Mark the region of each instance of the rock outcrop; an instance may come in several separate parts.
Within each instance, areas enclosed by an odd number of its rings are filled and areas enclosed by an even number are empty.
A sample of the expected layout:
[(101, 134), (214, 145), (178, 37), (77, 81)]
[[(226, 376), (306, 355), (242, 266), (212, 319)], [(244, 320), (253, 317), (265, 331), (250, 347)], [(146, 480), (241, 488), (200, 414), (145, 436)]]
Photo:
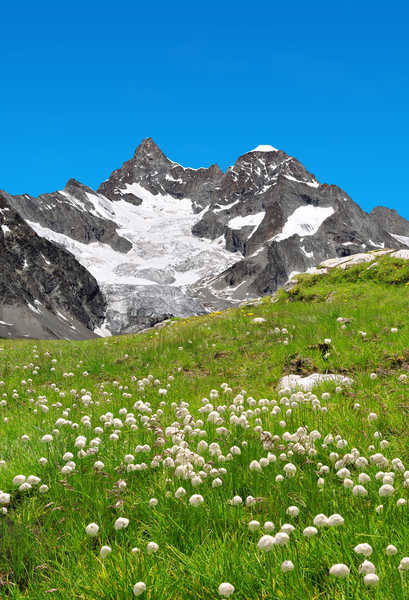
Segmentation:
[(93, 336), (93, 330), (101, 324), (104, 318), (106, 305), (96, 280), (90, 274), (70, 253), (37, 235), (12, 207), (12, 198), (4, 192), (0, 193), (0, 337), (64, 338), (71, 339), (80, 339)]

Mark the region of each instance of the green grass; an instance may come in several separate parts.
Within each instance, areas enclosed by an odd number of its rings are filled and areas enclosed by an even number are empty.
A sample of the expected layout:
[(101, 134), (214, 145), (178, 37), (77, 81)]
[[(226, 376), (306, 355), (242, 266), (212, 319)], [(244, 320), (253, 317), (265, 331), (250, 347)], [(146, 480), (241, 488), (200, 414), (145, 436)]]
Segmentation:
[[(227, 580), (235, 586), (234, 599), (339, 600), (406, 600), (409, 596), (409, 572), (398, 572), (400, 558), (409, 555), (409, 505), (397, 507), (398, 498), (409, 499), (402, 472), (396, 471), (393, 497), (380, 498), (378, 492), (383, 480), (375, 480), (376, 471), (393, 471), (390, 461), (398, 456), (409, 471), (409, 386), (398, 378), (409, 370), (409, 262), (378, 257), (374, 268), (364, 264), (346, 271), (334, 270), (325, 276), (303, 276), (293, 291), (278, 293), (276, 303), (265, 297), (260, 304), (175, 322), (156, 332), (83, 342), (3, 340), (0, 353), (0, 399), (7, 401), (0, 409), (0, 489), (12, 495), (7, 514), (0, 515), (0, 597), (18, 599), (131, 599), (133, 584), (143, 580), (148, 588), (142, 597), (156, 600), (215, 599), (219, 584)], [(312, 390), (327, 412), (312, 409), (310, 396), (292, 398), (297, 404), (288, 415), (276, 387), (284, 374), (339, 373), (353, 377), (353, 384), (338, 391), (332, 382)], [(380, 451), (389, 459), (389, 466), (381, 468), (372, 463), (364, 470), (370, 477), (367, 497), (356, 497), (340, 483), (330, 453), (349, 454), (354, 447), (366, 458)], [(161, 464), (177, 441), (166, 428), (178, 424), (187, 448), (204, 457), (193, 465), (195, 471), (218, 469), (223, 486), (212, 488), (213, 472), (197, 488), (187, 479), (175, 478), (175, 469)], [(248, 524), (251, 519), (275, 522), (275, 534), (285, 522), (295, 526), (287, 546), (276, 546), (267, 554), (256, 548), (263, 531), (249, 532)], [(380, 585), (367, 589), (357, 568), (364, 558), (353, 552), (355, 544), (370, 542)], [(321, 432), (313, 454), (297, 453), (284, 433), (303, 427)], [(302, 533), (318, 513), (340, 513), (346, 521), (341, 527), (320, 529), (317, 537), (305, 538)], [(229, 423), (242, 390), (249, 427)], [(207, 397), (214, 407), (223, 406), (220, 425), (207, 422), (207, 413), (198, 411)], [(40, 476), (41, 483), (24, 492), (11, 483), (17, 474)], [(206, 451), (196, 452), (199, 439), (219, 443), (225, 463)], [(337, 580), (327, 574), (333, 563), (346, 563), (352, 571), (347, 579)], [(249, 469), (250, 462), (271, 452), (278, 458), (258, 473)], [(78, 457), (74, 442), (79, 434), (87, 438), (85, 449), (97, 448), (97, 453)], [(73, 452), (76, 469), (69, 474), (61, 473), (64, 452)], [(256, 504), (233, 506), (228, 502), (236, 495), (256, 497)], [(319, 463), (330, 466), (321, 492), (317, 485)], [(129, 472), (124, 456), (134, 454), (134, 464), (146, 463), (146, 469)], [(91, 521), (100, 525), (97, 538), (88, 538), (84, 529)], [(120, 515), (129, 518), (128, 528), (117, 532), (113, 524)], [(346, 447), (337, 448), (335, 442), (323, 443), (328, 433), (347, 441)], [(295, 477), (287, 478), (282, 468), (289, 461), (298, 467)], [(193, 494), (202, 494), (205, 503), (193, 508), (187, 499)], [(280, 565), (285, 559), (294, 562), (294, 571), (282, 574)], [(98, 556), (101, 545), (110, 545), (113, 552), (103, 560)], [(271, 447), (263, 446), (259, 429), (272, 435)], [(355, 486), (360, 471), (355, 464), (347, 464)], [(109, 412), (118, 421), (106, 427), (100, 417)], [(158, 542), (159, 552), (149, 555), (145, 546), (150, 541)], [(298, 517), (287, 516), (286, 509), (293, 504), (301, 509)], [(388, 557), (384, 551), (388, 543), (397, 546), (398, 554)], [(187, 490), (183, 500), (173, 495), (181, 485)], [(81, 400), (87, 390), (93, 401), (86, 407)], [(135, 447), (148, 443), (150, 450), (136, 454)], [(134, 415), (136, 427), (131, 424), (121, 408)], [(40, 441), (43, 434), (53, 434), (50, 445)], [(141, 390), (137, 382), (150, 376), (151, 381)], [(104, 463), (103, 471), (96, 472), (93, 464), (98, 460)], [(228, 455), (234, 445), (241, 449), (241, 455)], [(375, 412), (378, 420), (368, 423), (368, 413)], [(218, 389), (218, 399), (210, 399), (210, 391)], [(272, 415), (274, 400), (282, 412)], [(45, 494), (38, 490), (42, 483), (50, 488)], [(148, 505), (151, 498), (159, 500), (156, 508)], [(220, 384), (227, 383), (232, 391), (225, 393)], [(253, 323), (254, 317), (264, 317), (265, 323)], [(388, 440), (389, 446), (381, 450), (380, 440)], [(349, 319), (343, 329), (338, 317)], [(39, 464), (40, 457), (48, 458), (45, 467)], [(277, 474), (284, 474), (283, 482), (276, 481)], [(125, 479), (126, 489), (116, 485)], [(168, 385), (166, 396), (158, 393)], [(109, 438), (117, 430), (118, 440)], [(374, 510), (382, 502), (383, 512)], [(154, 455), (159, 465), (151, 466)]]

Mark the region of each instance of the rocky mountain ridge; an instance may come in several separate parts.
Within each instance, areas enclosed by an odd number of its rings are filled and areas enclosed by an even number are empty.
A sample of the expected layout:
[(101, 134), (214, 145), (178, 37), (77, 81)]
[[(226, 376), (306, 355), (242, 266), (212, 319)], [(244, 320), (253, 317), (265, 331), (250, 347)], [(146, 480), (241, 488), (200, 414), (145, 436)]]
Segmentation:
[(12, 198), (4, 192), (0, 192), (0, 330), (0, 337), (23, 337), (81, 339), (94, 336), (93, 331), (103, 322), (106, 308), (105, 300), (94, 277), (68, 252), (36, 234), (13, 208)]
[[(10, 225), (19, 232), (19, 241), (34, 257), (40, 253), (38, 240), (54, 249), (55, 277), (62, 279), (60, 286), (65, 294), (58, 305), (66, 303), (68, 291), (72, 296), (72, 314), (84, 327), (80, 336), (117, 334), (138, 331), (172, 316), (188, 316), (223, 307), (274, 291), (296, 273), (310, 270), (326, 259), (346, 256), (378, 248), (400, 249), (409, 247), (409, 222), (390, 209), (378, 206), (368, 215), (340, 187), (320, 183), (297, 159), (271, 146), (260, 146), (242, 156), (224, 173), (217, 165), (198, 169), (186, 168), (168, 159), (149, 137), (139, 145), (133, 156), (118, 169), (95, 191), (75, 180), (70, 179), (63, 190), (35, 198), (26, 194), (13, 196), (3, 193), (1, 197), (18, 220)], [(26, 331), (6, 330), (5, 335), (31, 335), (35, 337), (65, 337), (70, 334), (29, 328), (26, 324)], [(22, 304), (30, 284), (28, 273), (16, 282), (15, 302)], [(48, 275), (40, 260), (36, 266), (36, 279)], [(75, 272), (80, 286), (65, 286)], [(46, 299), (40, 289), (31, 295), (42, 302)], [(49, 303), (50, 314), (56, 314), (57, 306)], [(10, 300), (4, 291), (2, 306)], [(71, 273), (61, 273), (61, 265)]]

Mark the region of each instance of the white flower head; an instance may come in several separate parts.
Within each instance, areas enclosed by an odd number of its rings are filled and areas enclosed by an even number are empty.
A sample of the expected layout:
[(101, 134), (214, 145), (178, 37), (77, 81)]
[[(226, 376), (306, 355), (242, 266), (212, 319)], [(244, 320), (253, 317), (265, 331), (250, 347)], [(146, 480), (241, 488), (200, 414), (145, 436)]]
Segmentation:
[(235, 589), (233, 585), (227, 582), (226, 582), (219, 584), (218, 590), (218, 594), (221, 596), (226, 598), (231, 596), (234, 593)]
[(18, 490), (24, 492), (22, 491), (27, 491), (31, 489), (32, 487), (30, 483), (28, 482), (23, 482), (18, 488)]
[(373, 587), (379, 584), (379, 577), (374, 573), (369, 573), (365, 575), (363, 580), (365, 585), (369, 587)]
[(114, 526), (115, 530), (119, 530), (127, 528), (129, 524), (129, 519), (128, 519), (124, 517), (120, 517), (118, 518), (117, 518), (114, 524)]
[(146, 590), (146, 584), (143, 582), (137, 582), (133, 587), (133, 592), (134, 596), (139, 596), (143, 594)]
[(359, 497), (363, 497), (368, 495), (368, 492), (364, 486), (360, 485), (355, 485), (352, 489), (352, 491), (353, 495)]
[(104, 558), (109, 555), (112, 551), (111, 547), (106, 545), (103, 545), (100, 550), (100, 554), (101, 558)]
[(306, 537), (311, 537), (317, 534), (318, 533), (318, 529), (317, 528), (312, 526), (307, 526), (303, 531), (303, 535)]
[(179, 487), (175, 492), (175, 498), (179, 499), (186, 495), (186, 491), (183, 487)]
[(259, 529), (260, 525), (259, 521), (255, 520), (253, 520), (248, 523), (248, 529), (252, 532), (257, 531), (255, 530)]
[(292, 571), (293, 569), (294, 571), (294, 565), (291, 560), (287, 560), (282, 562), (281, 569), (283, 573)]
[(275, 535), (275, 543), (278, 545), (287, 545), (289, 541), (289, 536), (286, 532), (282, 531), (281, 531)]
[(338, 578), (343, 578), (347, 577), (350, 573), (350, 570), (348, 566), (342, 563), (339, 563), (332, 565), (329, 571), (329, 574), (334, 576)]
[(363, 543), (356, 545), (354, 548), (354, 552), (358, 554), (360, 554), (364, 556), (369, 556), (372, 554), (373, 550), (371, 546), (367, 543)]
[(399, 566), (398, 567), (399, 571), (409, 571), (409, 557), (403, 557), (400, 562)]
[(13, 481), (13, 485), (18, 486), (19, 486), (26, 481), (26, 476), (22, 475), (18, 475), (14, 477), (12, 483)]
[(157, 552), (159, 548), (158, 544), (155, 542), (148, 542), (147, 547), (146, 545), (147, 553), (150, 554)]
[(327, 525), (330, 527), (343, 525), (344, 523), (344, 519), (341, 515), (337, 514), (333, 514), (328, 518)]
[(375, 573), (376, 571), (375, 565), (371, 562), (367, 560), (364, 560), (359, 567), (359, 572), (361, 575), (365, 575), (371, 573)]
[(263, 551), (266, 552), (270, 551), (276, 543), (275, 537), (274, 537), (270, 535), (265, 535), (260, 538), (260, 539), (257, 545), (258, 549)]
[(383, 497), (387, 497), (392, 495), (394, 492), (395, 491), (393, 486), (389, 484), (385, 484), (381, 486), (379, 490), (379, 496)]
[(323, 527), (328, 526), (328, 519), (325, 514), (320, 513), (314, 518), (313, 522), (316, 527)]
[(204, 499), (202, 495), (198, 494), (193, 494), (189, 499), (189, 501), (190, 505), (195, 507), (199, 506), (204, 503)]
[(283, 469), (287, 476), (288, 477), (294, 477), (296, 473), (297, 469), (295, 465), (292, 463), (287, 463), (284, 467)]
[(10, 503), (10, 499), (11, 497), (9, 493), (4, 492), (0, 492), (0, 503), (1, 505), (8, 504)]
[(249, 467), (251, 471), (262, 472), (262, 468), (260, 464), (257, 460), (252, 460), (250, 463)]
[(91, 537), (95, 537), (98, 535), (99, 527), (96, 523), (90, 523), (90, 524), (86, 526), (85, 530), (87, 535)]

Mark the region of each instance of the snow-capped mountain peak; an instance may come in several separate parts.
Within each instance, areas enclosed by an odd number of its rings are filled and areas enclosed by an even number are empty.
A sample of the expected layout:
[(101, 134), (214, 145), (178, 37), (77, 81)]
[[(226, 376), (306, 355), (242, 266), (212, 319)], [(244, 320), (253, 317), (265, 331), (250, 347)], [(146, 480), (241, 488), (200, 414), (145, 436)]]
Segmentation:
[(270, 145), (258, 145), (257, 147), (250, 151), (253, 152), (276, 152), (280, 151), (276, 148)]
[[(35, 233), (53, 246), (68, 250), (83, 281), (88, 275), (87, 286), (94, 282), (105, 305), (102, 324), (100, 299), (92, 316), (92, 300), (87, 300), (89, 305), (84, 327), (94, 326), (97, 334), (104, 335), (136, 331), (172, 316), (186, 316), (231, 305), (246, 299), (272, 292), (287, 281), (290, 273), (307, 271), (323, 260), (381, 247), (404, 248), (409, 238), (409, 223), (395, 212), (378, 206), (369, 216), (338, 187), (322, 184), (295, 158), (269, 145), (262, 145), (240, 156), (225, 173), (215, 164), (207, 168), (192, 169), (170, 161), (151, 138), (146, 138), (136, 149), (133, 157), (117, 169), (95, 191), (75, 180), (69, 180), (63, 190), (33, 198), (28, 195), (7, 196), (8, 207), (17, 213), (27, 232)], [(3, 221), (1, 232), (6, 243), (16, 238), (13, 234), (14, 221)]]

